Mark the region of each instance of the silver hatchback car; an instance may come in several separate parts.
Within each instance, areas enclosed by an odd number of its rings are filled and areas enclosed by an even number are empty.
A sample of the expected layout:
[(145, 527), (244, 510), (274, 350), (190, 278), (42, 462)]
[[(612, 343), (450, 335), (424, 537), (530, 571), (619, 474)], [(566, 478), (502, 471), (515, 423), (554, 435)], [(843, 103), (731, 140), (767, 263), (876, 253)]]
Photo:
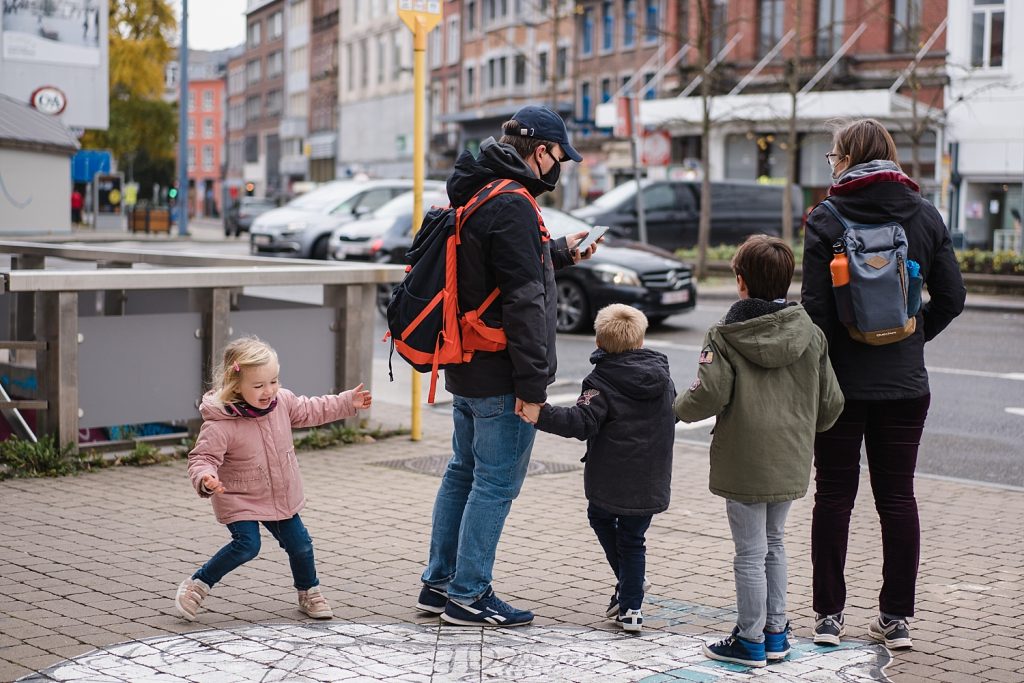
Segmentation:
[(373, 211), (395, 197), (412, 189), (412, 179), (384, 179), (380, 180), (343, 180), (330, 182), (294, 199), (284, 206), (264, 213), (255, 219), (250, 230), (250, 252), (257, 255), (323, 259), (327, 258), (329, 238), (333, 230), (348, 222)]

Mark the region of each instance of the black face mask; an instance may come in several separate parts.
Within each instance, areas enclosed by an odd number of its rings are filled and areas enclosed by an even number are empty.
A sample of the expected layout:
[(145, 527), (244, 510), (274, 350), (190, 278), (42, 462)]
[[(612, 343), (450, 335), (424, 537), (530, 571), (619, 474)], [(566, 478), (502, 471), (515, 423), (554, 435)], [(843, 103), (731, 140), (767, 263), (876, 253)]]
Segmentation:
[(541, 180), (553, 186), (556, 185), (560, 177), (560, 169), (561, 165), (558, 160), (554, 160), (554, 163), (551, 169), (546, 173), (541, 176)]

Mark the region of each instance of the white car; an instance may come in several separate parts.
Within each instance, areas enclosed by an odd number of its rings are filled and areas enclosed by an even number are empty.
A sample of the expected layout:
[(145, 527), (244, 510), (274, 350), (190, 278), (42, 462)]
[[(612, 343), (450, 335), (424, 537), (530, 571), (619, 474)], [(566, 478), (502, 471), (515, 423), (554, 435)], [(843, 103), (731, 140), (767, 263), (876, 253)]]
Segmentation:
[(250, 230), (250, 250), (255, 255), (326, 259), (331, 231), (346, 223), (371, 212), (395, 197), (412, 189), (412, 179), (387, 179), (383, 180), (347, 180), (333, 181), (294, 199), (284, 206), (264, 213), (255, 219)]
[[(406, 232), (410, 232), (413, 207), (413, 192), (408, 192), (398, 196), (371, 213), (334, 230), (330, 239), (328, 251), (330, 257), (336, 260), (373, 260), (381, 247), (383, 235), (400, 223)], [(425, 190), (423, 194), (422, 205), (424, 214), (434, 206), (449, 206), (448, 195), (443, 191)]]

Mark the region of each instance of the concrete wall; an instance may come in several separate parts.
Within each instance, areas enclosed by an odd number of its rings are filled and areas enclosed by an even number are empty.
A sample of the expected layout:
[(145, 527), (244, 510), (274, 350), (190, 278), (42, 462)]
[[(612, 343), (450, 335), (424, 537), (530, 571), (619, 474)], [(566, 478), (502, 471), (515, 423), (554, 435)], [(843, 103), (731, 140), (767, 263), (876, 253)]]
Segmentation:
[(66, 155), (13, 149), (0, 148), (0, 233), (70, 233), (70, 198), (71, 194), (70, 157)]

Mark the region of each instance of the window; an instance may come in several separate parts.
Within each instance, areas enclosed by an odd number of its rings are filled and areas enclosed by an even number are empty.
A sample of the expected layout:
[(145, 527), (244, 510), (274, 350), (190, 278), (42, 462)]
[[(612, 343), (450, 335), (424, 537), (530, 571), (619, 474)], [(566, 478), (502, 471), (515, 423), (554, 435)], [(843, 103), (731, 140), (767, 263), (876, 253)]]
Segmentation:
[(476, 0), (469, 0), (465, 3), (464, 10), (466, 18), (466, 32), (468, 36), (476, 32), (477, 28), (477, 4)]
[(248, 28), (247, 43), (249, 47), (257, 47), (261, 42), (261, 33), (262, 23), (258, 21), (253, 22), (255, 23), (249, 24)]
[(567, 78), (568, 72), (568, 49), (565, 47), (559, 47), (557, 51), (557, 59), (556, 66), (557, 80), (563, 80)]
[(542, 51), (538, 56), (538, 65), (539, 83), (545, 83), (548, 81), (548, 53)]
[(378, 37), (377, 44), (377, 83), (380, 84), (384, 83), (386, 72), (387, 48), (387, 36), (383, 35)]
[(457, 64), (460, 58), (461, 37), (460, 34), (459, 17), (455, 16), (448, 19), (447, 26), (447, 64), (452, 65)]
[(1000, 0), (974, 0), (972, 14), (971, 47), (971, 65), (975, 67), (988, 68), (1001, 67), (1003, 63), (1005, 19), (1005, 3)]
[(594, 22), (594, 14), (592, 6), (584, 9), (582, 16), (582, 31), (581, 54), (585, 55), (589, 55), (593, 54)]
[(727, 27), (727, 0), (713, 0), (713, 5), (711, 11), (711, 34), (710, 47), (712, 56), (716, 55), (724, 46)]
[(515, 56), (514, 61), (514, 86), (524, 86), (526, 83), (526, 57), (520, 54)]
[(345, 48), (346, 52), (346, 89), (351, 92), (355, 87), (354, 49), (352, 43), (348, 43)]
[(614, 43), (614, 8), (612, 0), (603, 0), (601, 7), (602, 29), (602, 42), (601, 49), (604, 51), (612, 51)]
[(429, 68), (434, 69), (439, 68), (442, 64), (443, 55), (442, 52), (442, 24), (438, 24), (428, 35), (428, 44)]
[(653, 83), (655, 74), (652, 72), (645, 72), (643, 79), (644, 87), (642, 91), (642, 95), (643, 99), (655, 99), (656, 95), (656, 87)]
[(403, 60), (402, 47), (403, 47), (402, 36), (405, 35), (405, 31), (397, 28), (392, 34), (391, 43), (392, 41), (392, 79), (397, 80), (401, 77)]
[(304, 45), (292, 49), (289, 54), (288, 72), (292, 74), (296, 74), (304, 72), (308, 70), (309, 62), (308, 46)]
[(202, 150), (202, 168), (205, 170), (212, 170), (214, 167), (214, 153), (212, 145), (203, 145)]
[(460, 108), (458, 97), (458, 90), (457, 83), (453, 81), (448, 83), (446, 105), (447, 112), (452, 113), (458, 112)]
[(816, 31), (816, 55), (824, 57), (829, 57), (836, 52), (843, 42), (843, 24), (845, 17), (844, 0), (818, 0)]
[(760, 0), (759, 4), (758, 27), (758, 55), (763, 56), (768, 54), (782, 38), (783, 34), (784, 6), (784, 0)]
[(214, 137), (214, 122), (213, 118), (209, 117), (204, 117), (203, 122), (203, 137), (208, 139)]
[(194, 92), (190, 90), (188, 94), (188, 111), (194, 111), (196, 104), (196, 97)]
[(203, 96), (202, 109), (205, 111), (212, 111), (214, 107), (214, 92), (211, 90), (203, 90)]
[(245, 107), (244, 103), (230, 105), (228, 116), (228, 126), (229, 130), (241, 130), (245, 125)]
[(246, 121), (252, 121), (261, 118), (261, 97), (253, 95), (246, 98), (245, 108), (246, 114)]
[(611, 100), (612, 93), (611, 88), (611, 78), (602, 78), (600, 84), (601, 103), (605, 103)]
[(279, 116), (282, 110), (283, 104), (282, 90), (278, 89), (268, 92), (265, 97), (266, 103), (266, 112), (267, 116)]
[(252, 85), (259, 83), (262, 77), (261, 63), (259, 59), (255, 59), (248, 62), (246, 66), (246, 80), (247, 84)]
[(659, 33), (658, 22), (659, 24), (659, 0), (645, 0), (646, 7), (645, 12), (644, 42), (653, 43), (657, 42)]
[(623, 44), (624, 47), (633, 47), (636, 42), (637, 14), (636, 7), (636, 0), (624, 0)]
[(255, 163), (259, 161), (259, 138), (255, 135), (250, 135), (245, 137), (244, 146), (244, 158), (246, 163)]
[(267, 78), (273, 78), (281, 75), (283, 68), (283, 56), (280, 50), (269, 54), (267, 58)]
[(187, 163), (189, 172), (194, 171), (195, 167), (196, 154), (195, 147), (189, 144), (188, 149), (188, 159)]
[(580, 86), (580, 102), (578, 115), (581, 121), (589, 121), (591, 118), (591, 108), (592, 104), (591, 95), (591, 84), (588, 82), (583, 82)]
[(189, 116), (187, 123), (187, 139), (191, 139), (195, 138), (195, 121), (193, 117)]
[(920, 37), (920, 20), (921, 0), (894, 0), (893, 5), (891, 35), (891, 51), (895, 53), (916, 51)]
[(643, 194), (643, 199), (645, 211), (649, 212), (660, 211), (671, 211), (675, 209), (676, 199), (675, 192), (670, 184), (660, 183), (653, 186), (645, 188)]
[(268, 27), (268, 39), (273, 40), (281, 37), (283, 33), (283, 16), (281, 11), (277, 11), (268, 17), (267, 21)]
[(369, 48), (367, 39), (363, 38), (359, 43), (360, 59), (360, 76), (361, 80), (360, 84), (362, 88), (367, 88), (369, 83), (369, 61), (368, 50)]
[(467, 99), (473, 99), (475, 95), (476, 75), (474, 67), (467, 67), (465, 71), (465, 88)]
[(491, 25), (501, 20), (505, 19), (508, 15), (508, 0), (483, 0), (484, 18), (484, 25)]

